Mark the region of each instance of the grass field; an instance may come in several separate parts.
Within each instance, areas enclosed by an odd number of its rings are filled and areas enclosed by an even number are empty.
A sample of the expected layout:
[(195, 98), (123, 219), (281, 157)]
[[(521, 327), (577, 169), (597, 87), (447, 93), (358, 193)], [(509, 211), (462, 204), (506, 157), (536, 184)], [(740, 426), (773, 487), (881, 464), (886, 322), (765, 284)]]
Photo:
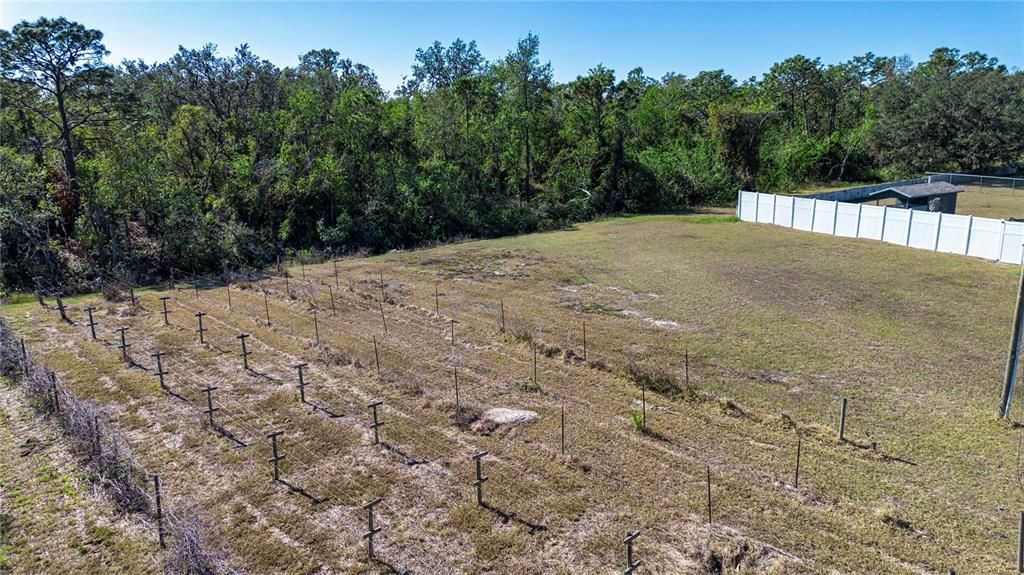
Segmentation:
[[(975, 259), (739, 222), (706, 215), (617, 218), (563, 231), (340, 261), (332, 313), (333, 264), (291, 268), (287, 287), (282, 277), (232, 285), (230, 312), (225, 287), (141, 290), (141, 309), (89, 295), (66, 302), (77, 325), (63, 324), (54, 310), (23, 302), (0, 309), (41, 361), (57, 370), (72, 391), (106, 406), (141, 460), (160, 475), (170, 497), (189, 498), (203, 509), (207, 527), (238, 567), (252, 573), (610, 573), (623, 571), (625, 534), (640, 529), (634, 551), (650, 573), (884, 573), (1012, 573), (1018, 512), (1024, 505), (1017, 458), (1019, 430), (995, 417), (1018, 270)], [(482, 425), (475, 415), (495, 407), (531, 410), (540, 418), (520, 426)], [(365, 560), (363, 502), (378, 496), (378, 563)], [(205, 426), (203, 386), (213, 384), (218, 422), (249, 446), (241, 449)], [(294, 489), (272, 483), (266, 432), (282, 430), (283, 476)], [(472, 454), (485, 451), (484, 509), (474, 503)], [(168, 385), (185, 400), (160, 392), (149, 354), (164, 350)], [(343, 417), (299, 403), (294, 365), (306, 361), (307, 399)], [(146, 370), (121, 362), (113, 329), (127, 325), (132, 358)], [(381, 399), (382, 445), (374, 445), (367, 403)], [(839, 398), (849, 398), (846, 444), (835, 441)], [(82, 321), (86, 304), (96, 305), (100, 341), (92, 342)], [(238, 333), (249, 333), (250, 371), (240, 368)], [(194, 313), (203, 311), (207, 345), (196, 342)], [(638, 432), (630, 415), (641, 411), (645, 397), (647, 433)], [(712, 477), (712, 525), (707, 527), (707, 469)], [(797, 437), (802, 439), (799, 487), (794, 478)], [(160, 296), (169, 296), (170, 327), (160, 314)], [(453, 370), (458, 366), (460, 412), (456, 417)], [(566, 455), (561, 454), (560, 418), (565, 409)], [(314, 306), (321, 343), (315, 346)]]
[(0, 378), (0, 573), (67, 573), (158, 574), (163, 572), (156, 558), (157, 537), (136, 519), (119, 514), (110, 502), (92, 488), (87, 476), (78, 466), (60, 431), (52, 422), (38, 417), (21, 394), (15, 391), (8, 380)]
[(1024, 189), (997, 188), (974, 186), (962, 186), (965, 191), (958, 195), (957, 213), (998, 219), (1024, 218)]

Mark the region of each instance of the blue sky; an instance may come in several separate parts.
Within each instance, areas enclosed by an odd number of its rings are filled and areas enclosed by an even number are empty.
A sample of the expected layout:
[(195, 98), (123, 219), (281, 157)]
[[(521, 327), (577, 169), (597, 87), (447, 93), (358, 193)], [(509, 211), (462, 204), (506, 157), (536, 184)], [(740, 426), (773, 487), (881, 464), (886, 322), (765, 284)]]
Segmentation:
[(910, 55), (916, 62), (925, 59), (933, 48), (943, 46), (986, 52), (1011, 67), (1024, 68), (1024, 2), (904, 2), (812, 2), (808, 3), (740, 2), (703, 3), (583, 2), (360, 3), (264, 2), (257, 3), (155, 2), (0, 2), (0, 27), (8, 29), (19, 20), (62, 15), (103, 31), (114, 64), (126, 58), (160, 61), (170, 57), (180, 44), (194, 49), (212, 41), (225, 53), (246, 42), (256, 54), (281, 66), (294, 65), (300, 53), (325, 46), (374, 69), (384, 87), (392, 90), (408, 72), (415, 50), (437, 40), (447, 43), (458, 37), (475, 40), (488, 60), (502, 57), (518, 39), (531, 31), (541, 37), (542, 58), (552, 63), (557, 81), (569, 81), (601, 62), (621, 76), (637, 65), (656, 78), (670, 71), (691, 75), (700, 71), (721, 68), (740, 80), (763, 73), (775, 62), (798, 53), (832, 63), (871, 51), (880, 55)]

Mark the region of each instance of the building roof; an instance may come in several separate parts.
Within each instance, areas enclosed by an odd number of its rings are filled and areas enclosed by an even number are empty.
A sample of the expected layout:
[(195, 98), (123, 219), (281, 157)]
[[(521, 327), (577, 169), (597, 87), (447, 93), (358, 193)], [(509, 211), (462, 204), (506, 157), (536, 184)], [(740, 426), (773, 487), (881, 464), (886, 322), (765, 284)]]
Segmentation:
[(871, 197), (884, 195), (889, 197), (893, 194), (909, 199), (914, 199), (960, 193), (962, 189), (948, 182), (937, 181), (935, 182), (893, 186), (871, 193)]

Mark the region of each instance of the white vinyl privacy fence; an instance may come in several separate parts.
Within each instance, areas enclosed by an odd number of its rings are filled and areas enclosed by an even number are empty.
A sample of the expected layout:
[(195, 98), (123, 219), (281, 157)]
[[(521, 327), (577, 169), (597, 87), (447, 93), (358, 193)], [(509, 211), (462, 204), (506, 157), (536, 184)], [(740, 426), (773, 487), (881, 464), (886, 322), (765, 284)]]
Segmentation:
[(871, 239), (915, 248), (973, 256), (1003, 262), (1021, 264), (1024, 253), (1024, 222), (1013, 222), (964, 215), (948, 214), (892, 207), (832, 201), (740, 191), (737, 206), (737, 217), (744, 221), (773, 224), (796, 229), (847, 237)]

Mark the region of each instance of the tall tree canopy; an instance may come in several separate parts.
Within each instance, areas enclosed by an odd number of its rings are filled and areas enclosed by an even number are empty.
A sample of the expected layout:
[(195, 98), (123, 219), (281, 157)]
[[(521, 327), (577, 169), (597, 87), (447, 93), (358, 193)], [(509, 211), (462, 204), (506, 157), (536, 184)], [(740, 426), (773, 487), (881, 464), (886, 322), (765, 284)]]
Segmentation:
[(487, 61), (472, 41), (436, 42), (412, 54), (409, 78), (393, 94), (383, 90), (372, 70), (331, 49), (313, 49), (284, 69), (260, 58), (244, 45), (224, 55), (214, 45), (181, 49), (165, 62), (126, 61), (115, 68), (104, 63), (103, 33), (66, 20), (41, 18), (0, 32), (0, 283), (13, 287), (30, 286), (34, 278), (57, 285), (86, 281), (102, 272), (156, 278), (174, 268), (208, 270), (266, 263), (285, 252), (318, 249), (379, 251), (472, 236), (490, 236), (554, 228), (602, 214), (666, 210), (732, 201), (739, 186), (777, 192), (815, 181), (890, 179), (932, 170), (984, 171), (1024, 161), (1024, 75), (983, 54), (940, 48), (924, 63), (869, 54), (834, 64), (799, 55), (777, 63), (761, 77), (740, 82), (721, 70), (651, 79), (639, 67), (622, 76), (600, 64), (568, 83), (556, 83), (538, 37), (530, 33), (496, 61)]

